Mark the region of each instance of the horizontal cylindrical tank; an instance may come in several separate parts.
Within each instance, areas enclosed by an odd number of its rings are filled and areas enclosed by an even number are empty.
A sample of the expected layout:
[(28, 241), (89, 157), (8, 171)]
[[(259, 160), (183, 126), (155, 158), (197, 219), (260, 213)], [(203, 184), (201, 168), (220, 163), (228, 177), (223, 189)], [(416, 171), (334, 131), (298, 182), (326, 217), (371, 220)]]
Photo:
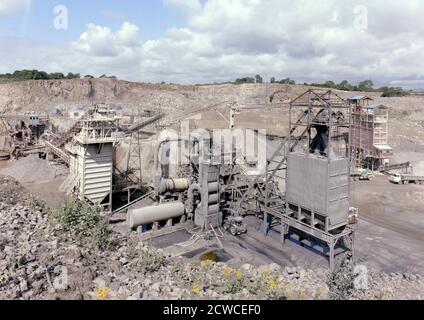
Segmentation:
[(156, 206), (152, 206), (136, 209), (131, 209), (128, 211), (127, 222), (128, 226), (132, 229), (144, 224), (148, 224), (159, 221), (162, 221), (174, 218), (181, 217), (185, 212), (185, 207), (183, 203), (179, 202), (173, 202)]
[(160, 193), (164, 193), (170, 191), (175, 191), (179, 192), (184, 191), (189, 189), (190, 183), (189, 179), (182, 178), (178, 179), (174, 179), (170, 178), (172, 179), (165, 179), (161, 181), (159, 189), (160, 189)]
[(208, 184), (208, 189), (209, 193), (214, 193), (218, 191), (218, 182), (212, 182)]
[(214, 193), (216, 194), (209, 194), (208, 201), (209, 204), (213, 204), (218, 203), (218, 193)]
[(217, 204), (209, 206), (208, 210), (208, 214), (214, 214), (219, 212), (219, 206), (220, 205)]

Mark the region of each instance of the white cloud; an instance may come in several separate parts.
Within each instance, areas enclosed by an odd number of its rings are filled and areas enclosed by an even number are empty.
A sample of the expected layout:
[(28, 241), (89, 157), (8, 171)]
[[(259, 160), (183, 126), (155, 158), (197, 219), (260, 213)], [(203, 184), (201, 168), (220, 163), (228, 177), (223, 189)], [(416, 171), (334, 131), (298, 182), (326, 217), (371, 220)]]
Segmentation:
[(31, 0), (1, 0), (0, 3), (0, 18), (2, 17), (6, 17), (15, 16), (24, 13), (26, 13), (29, 9), (31, 5)]
[[(113, 74), (129, 80), (148, 81), (166, 81), (190, 83), (232, 80), (242, 76), (252, 76), (259, 72), (266, 80), (273, 76), (280, 78), (290, 77), (300, 81), (350, 80), (357, 81), (370, 78), (379, 84), (418, 84), (424, 81), (424, 25), (420, 22), (424, 13), (424, 3), (420, 0), (408, 0), (400, 2), (377, 0), (366, 1), (368, 29), (360, 30), (356, 24), (357, 18), (355, 8), (363, 3), (356, 0), (319, 2), (314, 0), (210, 0), (201, 2), (197, 0), (164, 0), (165, 4), (182, 12), (185, 19), (185, 26), (181, 28), (171, 27), (162, 37), (141, 43), (139, 32), (139, 27), (126, 21), (117, 31), (104, 26), (89, 24), (78, 40), (69, 47), (65, 55), (71, 56), (71, 62), (64, 59), (48, 59), (50, 67), (55, 60), (55, 66), (77, 66), (74, 72), (103, 74)], [(35, 62), (39, 51), (31, 50)]]
[(116, 57), (122, 54), (137, 48), (140, 46), (140, 42), (138, 33), (139, 29), (137, 26), (128, 22), (124, 22), (120, 29), (115, 32), (113, 32), (110, 28), (93, 24), (88, 24), (86, 31), (82, 33), (78, 41), (72, 44), (74, 47), (90, 55), (101, 57)]
[(201, 3), (197, 0), (164, 0), (164, 3), (170, 7), (173, 8), (177, 9), (179, 11), (185, 16), (189, 17), (197, 14), (201, 11), (202, 7)]

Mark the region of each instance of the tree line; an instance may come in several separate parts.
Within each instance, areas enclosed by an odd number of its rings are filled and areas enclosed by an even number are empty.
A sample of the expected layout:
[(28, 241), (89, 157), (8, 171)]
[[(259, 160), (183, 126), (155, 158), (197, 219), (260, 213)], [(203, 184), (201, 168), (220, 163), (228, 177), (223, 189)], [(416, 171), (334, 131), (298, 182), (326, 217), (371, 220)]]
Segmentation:
[(394, 97), (405, 96), (409, 94), (409, 92), (404, 90), (400, 87), (386, 87), (388, 86), (378, 88), (374, 88), (374, 84), (372, 80), (365, 80), (360, 82), (356, 85), (351, 84), (346, 80), (344, 80), (338, 84), (332, 81), (327, 81), (324, 83), (319, 83), (305, 84), (310, 86), (327, 88), (340, 90), (347, 91), (374, 92), (383, 92), (382, 97)]
[(48, 73), (44, 71), (38, 71), (40, 70), (18, 70), (12, 73), (0, 74), (0, 78), (14, 80), (39, 80), (62, 79), (78, 79), (82, 76), (78, 73), (75, 74), (70, 72), (66, 75), (62, 73)]
[[(374, 88), (374, 84), (372, 80), (367, 80), (361, 81), (357, 84), (352, 84), (347, 81), (348, 80), (344, 80), (338, 84), (333, 81), (327, 81), (323, 83), (304, 83), (304, 85), (309, 86), (325, 88), (334, 89), (345, 91), (373, 92), (383, 92), (382, 97), (393, 97), (404, 96), (409, 94), (409, 92), (404, 90), (400, 87), (388, 87)], [(247, 77), (236, 79), (234, 83), (236, 84), (257, 83), (263, 83), (263, 77), (259, 75), (254, 76), (256, 77)], [(278, 80), (274, 77), (271, 77), (270, 82), (271, 83), (288, 84), (292, 85), (296, 84), (296, 81), (289, 78)]]
[[(264, 83), (264, 80), (262, 76), (258, 74), (254, 77), (248, 77), (240, 78), (236, 79), (234, 83), (236, 84), (255, 83)], [(274, 77), (273, 76), (270, 80), (270, 83), (290, 84), (295, 84), (297, 83), (293, 80), (289, 78), (278, 80)]]
[[(48, 73), (44, 71), (35, 70), (28, 70), (18, 70), (12, 73), (0, 74), (0, 79), (17, 80), (53, 80), (76, 79), (80, 79), (81, 75), (78, 73), (74, 73), (70, 72), (66, 74), (58, 72), (54, 73)], [(116, 79), (116, 76), (108, 76), (104, 74), (99, 78), (111, 78)], [(84, 78), (95, 78), (90, 74), (84, 76)]]

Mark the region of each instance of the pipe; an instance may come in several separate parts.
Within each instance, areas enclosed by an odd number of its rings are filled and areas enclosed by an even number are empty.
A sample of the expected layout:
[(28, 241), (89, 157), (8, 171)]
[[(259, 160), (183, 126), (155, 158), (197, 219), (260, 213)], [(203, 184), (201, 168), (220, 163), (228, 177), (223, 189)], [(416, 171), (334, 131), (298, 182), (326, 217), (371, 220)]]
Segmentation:
[(129, 209), (127, 217), (127, 222), (128, 226), (132, 229), (139, 227), (140, 225), (153, 223), (154, 222), (167, 220), (183, 216), (185, 213), (185, 207), (183, 203), (179, 202), (173, 202), (156, 206), (152, 206), (136, 209)]
[(155, 151), (154, 158), (154, 168), (157, 173), (159, 170), (159, 153), (163, 145), (170, 142), (183, 142), (181, 141), (187, 142), (200, 143), (200, 139), (196, 137), (190, 136), (191, 137), (181, 138), (176, 138), (170, 139), (172, 138), (167, 138), (159, 142)]
[(159, 172), (159, 153), (163, 145), (170, 142), (177, 142), (186, 141), (189, 139), (175, 138), (173, 139), (167, 138), (164, 140), (160, 141), (155, 151), (154, 158), (154, 167), (156, 172)]
[(185, 178), (178, 179), (172, 178), (170, 179), (165, 179), (160, 182), (159, 191), (161, 194), (165, 193), (169, 191), (178, 191), (176, 192), (186, 191), (188, 188), (189, 190), (190, 180)]

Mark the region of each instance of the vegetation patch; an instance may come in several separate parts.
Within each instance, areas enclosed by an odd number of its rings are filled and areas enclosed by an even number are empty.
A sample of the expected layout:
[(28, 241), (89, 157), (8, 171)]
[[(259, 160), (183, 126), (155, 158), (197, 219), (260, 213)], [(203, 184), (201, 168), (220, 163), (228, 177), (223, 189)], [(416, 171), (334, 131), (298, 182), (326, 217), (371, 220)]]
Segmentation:
[(355, 280), (358, 275), (355, 271), (355, 265), (351, 259), (346, 259), (339, 263), (333, 272), (329, 274), (328, 278), (327, 283), (329, 290), (329, 295), (330, 299), (335, 300), (348, 300), (354, 298), (358, 292), (355, 287)]
[(158, 271), (167, 264), (167, 259), (163, 253), (159, 252), (155, 252), (148, 250), (141, 250), (137, 258), (132, 261), (131, 266), (138, 271), (144, 274), (153, 273)]
[(76, 242), (80, 246), (90, 246), (99, 250), (103, 251), (109, 248), (112, 242), (111, 241), (112, 232), (109, 228), (107, 218), (101, 215), (101, 211), (99, 207), (90, 205), (81, 201), (74, 203), (68, 202), (63, 205), (59, 213), (59, 221), (66, 231), (70, 232)]

